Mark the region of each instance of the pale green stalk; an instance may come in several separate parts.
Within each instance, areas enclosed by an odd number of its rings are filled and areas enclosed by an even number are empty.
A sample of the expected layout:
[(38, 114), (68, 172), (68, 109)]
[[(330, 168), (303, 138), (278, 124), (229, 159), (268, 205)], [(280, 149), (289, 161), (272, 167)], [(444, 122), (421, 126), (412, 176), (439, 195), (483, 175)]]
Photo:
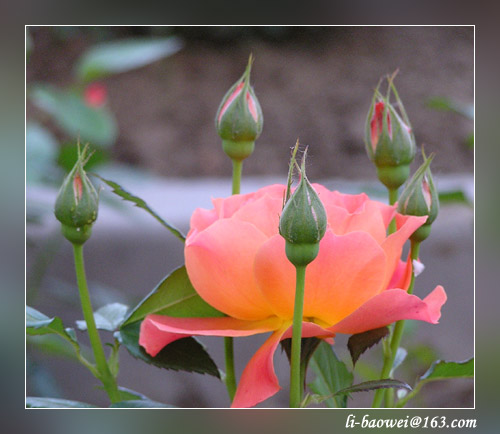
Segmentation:
[(74, 258), (77, 282), (83, 314), (87, 327), (88, 335), (95, 359), (98, 377), (101, 381), (112, 403), (121, 401), (120, 396), (116, 381), (109, 368), (95, 321), (86, 279), (83, 255), (83, 245), (79, 244), (73, 244)]

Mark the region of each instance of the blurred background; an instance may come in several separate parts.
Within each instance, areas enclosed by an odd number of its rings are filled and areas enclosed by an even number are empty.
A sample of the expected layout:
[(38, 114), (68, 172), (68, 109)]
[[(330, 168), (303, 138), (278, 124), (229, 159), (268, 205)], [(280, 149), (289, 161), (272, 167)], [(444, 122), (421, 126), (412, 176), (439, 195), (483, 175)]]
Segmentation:
[[(440, 325), (411, 324), (403, 343), (410, 354), (395, 376), (412, 384), (435, 359), (464, 360), (474, 355), (473, 229), (473, 170), (474, 32), (472, 27), (27, 27), (26, 173), (27, 177), (27, 303), (50, 316), (60, 316), (68, 327), (80, 318), (70, 245), (61, 238), (52, 210), (58, 186), (75, 159), (77, 136), (96, 150), (88, 169), (120, 183), (123, 187), (146, 200), (166, 220), (187, 231), (190, 213), (197, 207), (210, 207), (210, 198), (229, 195), (231, 165), (221, 148), (214, 126), (215, 113), (225, 92), (241, 75), (251, 52), (255, 57), (251, 80), (264, 112), (264, 128), (253, 155), (244, 164), (243, 193), (273, 182), (285, 182), (289, 153), (297, 138), (309, 147), (308, 172), (310, 179), (344, 192), (366, 191), (375, 198), (385, 200), (385, 193), (376, 181), (374, 168), (366, 155), (363, 142), (364, 124), (375, 86), (381, 77), (399, 68), (396, 85), (412, 123), (418, 145), (435, 154), (433, 169), (443, 206), (430, 238), (422, 247), (421, 258), (427, 268), (417, 281), (416, 294), (424, 297), (436, 284), (443, 284), (449, 296)], [(86, 244), (86, 261), (94, 308), (117, 301), (133, 307), (171, 270), (182, 263), (182, 245), (149, 216), (119, 200), (105, 189), (101, 194), (101, 208), (92, 239)], [(135, 360), (122, 348), (119, 383), (161, 402), (188, 407), (226, 407), (228, 403), (223, 383), (213, 377), (162, 370)], [(105, 405), (107, 401), (89, 373), (73, 361), (68, 351), (54, 340), (37, 338), (27, 339), (27, 395), (68, 398)], [(471, 380), (426, 386), (420, 400), (411, 401), (417, 407), (472, 407), (473, 389)], [(380, 350), (378, 346), (361, 357), (356, 369), (358, 381), (374, 378), (379, 370)], [(262, 341), (262, 337), (236, 339), (237, 369), (239, 373)], [(223, 366), (222, 339), (202, 339), (219, 367)], [(281, 386), (288, 385), (287, 359), (278, 352), (274, 360)], [(285, 390), (261, 405), (286, 407), (288, 398)], [(336, 339), (337, 354), (351, 367), (343, 336)], [(349, 406), (370, 406), (370, 394), (357, 394)], [(417, 157), (413, 170), (422, 161)]]

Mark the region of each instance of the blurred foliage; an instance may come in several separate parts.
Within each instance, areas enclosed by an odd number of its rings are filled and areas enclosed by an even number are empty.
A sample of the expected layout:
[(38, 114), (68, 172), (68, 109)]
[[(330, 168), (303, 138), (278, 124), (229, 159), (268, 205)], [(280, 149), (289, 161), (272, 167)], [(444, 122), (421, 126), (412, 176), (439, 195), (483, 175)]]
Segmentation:
[[(113, 27), (72, 27), (63, 26), (50, 28), (51, 36), (64, 41), (74, 38), (81, 38), (91, 45), (75, 60), (72, 81), (68, 86), (63, 87), (45, 83), (33, 83), (27, 85), (28, 102), (39, 110), (28, 112), (26, 132), (27, 183), (31, 185), (51, 183), (59, 183), (63, 172), (71, 168), (76, 160), (76, 148), (74, 144), (78, 139), (83, 143), (90, 143), (95, 151), (90, 165), (112, 164), (110, 157), (110, 150), (115, 144), (119, 132), (115, 117), (109, 108), (107, 90), (104, 84), (95, 80), (141, 67), (172, 55), (183, 48), (182, 38), (172, 36), (152, 37), (151, 31), (141, 33), (141, 27), (131, 32), (133, 28)], [(30, 33), (38, 31), (37, 27), (28, 27), (26, 33), (26, 51), (28, 72), (30, 56), (37, 48), (36, 38)], [(165, 34), (171, 31), (170, 27), (165, 29)], [(72, 143), (75, 150), (69, 150)]]
[(78, 136), (83, 143), (89, 142), (96, 147), (103, 148), (111, 146), (115, 142), (117, 135), (117, 128), (115, 118), (106, 107), (92, 107), (83, 99), (81, 94), (72, 90), (61, 90), (49, 85), (33, 85), (30, 89), (28, 95), (32, 103), (51, 117), (60, 129), (64, 132), (66, 136), (74, 138)]
[(108, 42), (99, 44), (94, 46), (85, 52), (80, 58), (75, 67), (75, 74), (79, 80), (86, 82), (102, 78), (107, 75), (119, 73), (143, 66), (178, 52), (182, 47), (182, 41), (176, 37), (161, 38), (142, 40), (134, 39), (120, 40), (116, 42)]
[[(433, 97), (427, 101), (427, 106), (435, 110), (448, 112), (452, 112), (460, 115), (474, 122), (474, 104), (461, 104), (459, 103), (444, 97)], [(474, 148), (474, 134), (472, 133), (467, 136), (465, 140), (465, 144), (470, 148)]]

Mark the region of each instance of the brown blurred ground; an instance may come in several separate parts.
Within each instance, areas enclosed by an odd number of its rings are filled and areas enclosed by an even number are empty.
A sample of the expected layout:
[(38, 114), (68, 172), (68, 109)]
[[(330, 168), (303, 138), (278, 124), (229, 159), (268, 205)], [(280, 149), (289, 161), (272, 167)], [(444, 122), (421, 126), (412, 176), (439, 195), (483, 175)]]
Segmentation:
[[(214, 130), (213, 120), (222, 96), (243, 71), (249, 54), (254, 53), (253, 83), (264, 112), (264, 129), (255, 153), (245, 164), (246, 174), (279, 174), (285, 172), (289, 148), (299, 136), (302, 143), (310, 145), (310, 178), (343, 177), (352, 179), (372, 177), (374, 172), (365, 155), (363, 140), (364, 121), (374, 89), (380, 77), (400, 68), (396, 83), (413, 125), (418, 144), (425, 144), (428, 151), (437, 153), (433, 166), (436, 173), (473, 171), (473, 154), (463, 143), (473, 127), (472, 122), (453, 113), (437, 112), (426, 107), (426, 100), (440, 95), (464, 104), (473, 103), (474, 51), (472, 27), (321, 27), (283, 30), (285, 34), (264, 37), (258, 30), (245, 28), (221, 29), (219, 35), (214, 29), (182, 28), (173, 31), (186, 39), (185, 48), (174, 56), (137, 70), (111, 77), (105, 80), (109, 90), (111, 108), (117, 116), (120, 132), (113, 154), (120, 160), (140, 165), (166, 176), (226, 176), (230, 174), (230, 162), (220, 150), (220, 141)], [(46, 27), (33, 30), (34, 50), (28, 65), (28, 82), (41, 81), (70, 84), (73, 61), (93, 42), (88, 33), (62, 41)], [(118, 28), (114, 37), (146, 32), (144, 28)]]

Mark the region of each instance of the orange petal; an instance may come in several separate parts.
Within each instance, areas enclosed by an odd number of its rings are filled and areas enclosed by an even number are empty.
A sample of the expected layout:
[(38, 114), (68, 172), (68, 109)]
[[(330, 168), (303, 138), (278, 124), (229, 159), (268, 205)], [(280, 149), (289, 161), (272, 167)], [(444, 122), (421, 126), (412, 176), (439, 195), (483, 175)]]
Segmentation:
[(246, 194), (239, 194), (230, 196), (226, 198), (218, 198), (212, 199), (215, 211), (219, 218), (229, 218), (233, 216), (233, 214), (239, 210), (248, 203), (258, 199), (263, 196), (268, 196), (282, 200), (285, 189), (285, 185), (274, 184), (260, 189), (258, 191)]
[(395, 207), (386, 205), (379, 202), (370, 200), (368, 196), (364, 193), (356, 195), (343, 194), (337, 191), (331, 192), (324, 187), (318, 184), (313, 184), (319, 195), (322, 201), (326, 211), (329, 225), (335, 234), (341, 235), (358, 230), (368, 232), (381, 244), (386, 239), (386, 229), (395, 213)]
[(154, 357), (160, 350), (170, 343), (181, 338), (198, 335), (207, 336), (247, 336), (272, 331), (277, 329), (282, 325), (282, 321), (275, 317), (260, 321), (244, 321), (229, 317), (205, 318), (180, 318), (157, 315), (148, 315), (141, 324), (141, 328), (139, 340), (139, 344), (144, 347), (148, 354)]
[[(274, 369), (273, 362), (273, 357), (279, 341), (292, 337), (292, 328), (290, 322), (272, 334), (259, 349), (246, 366), (243, 372), (231, 407), (235, 408), (246, 407), (251, 407), (279, 392), (280, 388)], [(302, 337), (317, 337), (325, 338), (332, 343), (331, 338), (334, 334), (316, 324), (305, 321), (302, 325)]]
[(217, 309), (233, 317), (248, 320), (254, 320), (263, 319), (274, 315), (257, 285), (253, 273), (254, 258), (258, 250), (267, 238), (261, 231), (251, 224), (233, 219), (219, 220), (203, 231), (195, 234), (186, 241), (185, 250), (186, 267), (190, 279), (198, 294), (208, 303)]
[(268, 237), (278, 234), (279, 228), (279, 222), (283, 199), (282, 197), (276, 196), (273, 197), (269, 195), (265, 194), (253, 201), (246, 203), (241, 209), (234, 213), (232, 218), (251, 223), (264, 233)]
[[(304, 304), (304, 318), (316, 318), (328, 324), (333, 324), (349, 314), (367, 300), (382, 290), (386, 260), (383, 250), (368, 233), (355, 232), (342, 236), (336, 236), (329, 229), (320, 243), (319, 256), (306, 268), (306, 280)], [(286, 319), (292, 319), (295, 291), (295, 269), (285, 256), (285, 242), (281, 236), (277, 235), (267, 241), (258, 251), (255, 262), (255, 273), (258, 284), (277, 315)]]
[(291, 320), (293, 317), (293, 312), (295, 288), (295, 267), (288, 260), (285, 253), (285, 239), (280, 235), (276, 235), (272, 237), (261, 246), (255, 257), (255, 277), (261, 291), (268, 301), (276, 315), (284, 319)]
[(217, 213), (213, 209), (209, 210), (201, 208), (197, 208), (194, 212), (191, 217), (190, 224), (190, 231), (188, 237), (192, 234), (193, 231), (199, 232), (205, 229), (212, 224), (218, 219)]
[(306, 268), (306, 280), (304, 306), (304, 317), (310, 317), (317, 318), (329, 324), (333, 324), (349, 314), (380, 291), (382, 287), (386, 262), (385, 254), (378, 244), (369, 234), (362, 232), (352, 232), (342, 236), (335, 235), (328, 230), (320, 244), (320, 251), (317, 258)]
[(396, 269), (402, 253), (403, 246), (416, 229), (417, 229), (425, 223), (427, 216), (423, 216), (419, 217), (415, 216), (404, 216), (400, 214), (396, 214), (396, 222), (398, 230), (394, 233), (388, 236), (386, 240), (381, 245), (387, 256), (388, 264), (386, 270), (385, 283), (384, 287), (387, 287)]
[(437, 286), (432, 293), (422, 300), (415, 295), (411, 295), (400, 289), (391, 289), (383, 292), (369, 300), (361, 306), (354, 312), (332, 327), (328, 329), (334, 333), (355, 334), (385, 326), (399, 320), (405, 319), (422, 320), (436, 325), (440, 317), (442, 305), (446, 302), (446, 294), (442, 286)]
[(281, 184), (272, 184), (262, 188), (255, 192), (255, 199), (256, 199), (265, 195), (269, 196), (273, 198), (283, 199), (285, 193), (286, 187), (285, 185)]
[(280, 389), (279, 383), (274, 370), (273, 357), (278, 344), (288, 327), (283, 327), (275, 332), (268, 338), (251, 359), (243, 371), (236, 393), (231, 406), (233, 408), (251, 407), (268, 398), (277, 393)]
[(226, 198), (213, 198), (212, 202), (214, 206), (214, 209), (220, 219), (229, 218), (239, 209), (247, 202), (253, 198), (254, 194), (255, 193), (245, 194), (246, 195), (239, 194), (230, 196)]
[(408, 258), (406, 262), (401, 260), (399, 260), (395, 271), (386, 289), (401, 289), (408, 290), (410, 284), (413, 271), (412, 262), (410, 257), (410, 253), (408, 253)]
[(362, 208), (348, 217), (344, 230), (344, 234), (355, 231), (363, 231), (368, 233), (380, 244), (382, 244), (386, 238), (386, 231), (388, 223), (386, 224), (388, 214), (392, 218), (395, 213), (394, 207), (389, 207), (383, 204), (369, 200), (363, 203)]
[(369, 201), (369, 197), (364, 193), (354, 195), (350, 194), (344, 194), (337, 191), (332, 192), (338, 203), (346, 209), (351, 214), (362, 211), (363, 208), (366, 202)]

